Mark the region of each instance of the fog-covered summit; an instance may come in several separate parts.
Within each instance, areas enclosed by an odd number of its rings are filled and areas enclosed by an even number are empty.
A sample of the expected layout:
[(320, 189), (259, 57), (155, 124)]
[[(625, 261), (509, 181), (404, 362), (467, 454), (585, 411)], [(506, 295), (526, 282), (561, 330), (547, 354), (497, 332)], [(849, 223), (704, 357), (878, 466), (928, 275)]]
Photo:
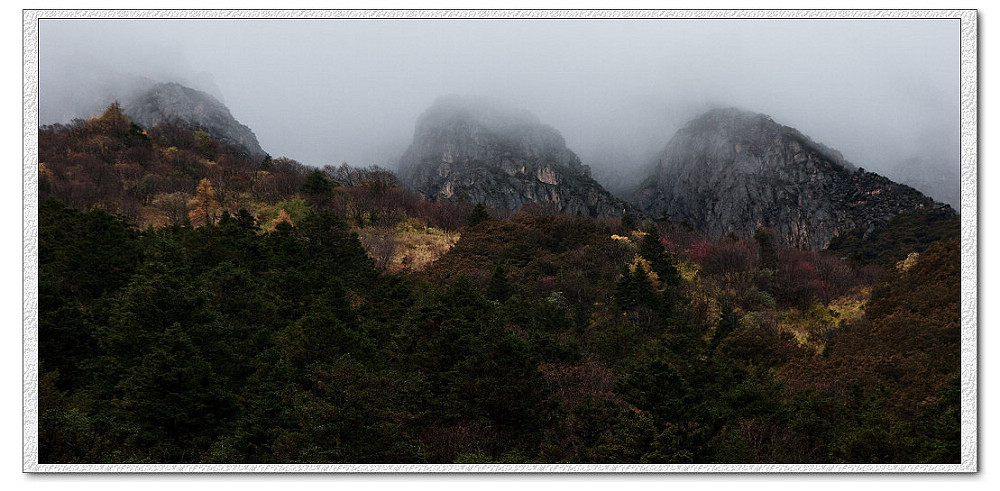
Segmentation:
[(524, 110), (504, 105), (490, 99), (460, 96), (445, 96), (437, 99), (417, 120), (412, 143), (399, 161), (400, 175), (406, 184), (427, 197), (471, 201), (495, 207), (516, 210), (531, 202), (545, 203), (560, 211), (593, 215), (620, 215), (624, 206), (590, 177), (589, 171), (576, 154), (565, 146), (565, 140), (557, 130), (540, 122), (538, 117)]
[(711, 110), (692, 120), (674, 135), (652, 165), (653, 170), (632, 196), (633, 203), (647, 215), (687, 223), (710, 234), (749, 233), (760, 227), (773, 229), (783, 242), (800, 247), (818, 249), (826, 247), (832, 238), (860, 227), (872, 227), (905, 210), (941, 206), (914, 189), (858, 168), (844, 159), (840, 152), (816, 142), (795, 129), (777, 123), (768, 116), (734, 108)]
[(131, 120), (140, 126), (150, 128), (162, 123), (176, 124), (193, 129), (203, 130), (217, 140), (236, 145), (245, 150), (247, 158), (258, 159), (264, 156), (264, 152), (261, 148), (253, 131), (235, 119), (227, 106), (208, 93), (187, 87), (177, 83), (167, 82), (152, 84), (149, 88), (134, 95), (122, 103), (124, 110)]
[[(541, 125), (539, 118), (534, 114), (524, 109), (504, 104), (497, 99), (483, 96), (451, 94), (440, 96), (421, 114), (416, 123), (416, 131), (450, 123), (474, 123), (494, 131), (502, 132), (526, 125)], [(548, 128), (554, 133), (554, 128)]]
[[(668, 163), (691, 161), (687, 158), (693, 151), (709, 158), (725, 159), (744, 166), (784, 166), (787, 159), (777, 158), (773, 155), (766, 155), (765, 149), (780, 141), (790, 144), (789, 151), (801, 158), (811, 154), (837, 167), (852, 171), (857, 167), (846, 161), (841, 153), (811, 139), (794, 128), (777, 123), (768, 115), (733, 107), (712, 109), (693, 119), (680, 129), (667, 147), (657, 158)], [(707, 151), (724, 153), (706, 155)], [(728, 150), (723, 143), (731, 145)]]
[[(414, 166), (440, 153), (443, 160), (474, 161), (489, 165), (503, 163), (495, 158), (503, 154), (517, 154), (536, 160), (570, 168), (579, 173), (589, 172), (581, 163), (579, 157), (567, 148), (563, 137), (556, 129), (541, 123), (538, 117), (529, 111), (504, 104), (495, 99), (475, 96), (448, 95), (437, 98), (434, 103), (419, 116), (416, 122), (413, 143), (400, 162), (400, 169), (404, 174)], [(500, 152), (496, 156), (490, 152)]]

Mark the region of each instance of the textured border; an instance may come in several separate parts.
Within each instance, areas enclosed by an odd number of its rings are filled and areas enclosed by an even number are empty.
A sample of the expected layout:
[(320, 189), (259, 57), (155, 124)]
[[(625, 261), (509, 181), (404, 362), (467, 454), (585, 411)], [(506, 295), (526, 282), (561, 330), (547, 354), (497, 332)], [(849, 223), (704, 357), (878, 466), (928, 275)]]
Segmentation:
[[(784, 473), (839, 472), (866, 473), (889, 472), (925, 473), (978, 471), (978, 146), (978, 12), (973, 10), (432, 10), (97, 10), (23, 10), (23, 267), (23, 408), (22, 471), (27, 472), (128, 472), (132, 473), (193, 472), (245, 473), (250, 472), (284, 472), (288, 473), (343, 472), (359, 473), (400, 472), (440, 473), (511, 472), (633, 472), (638, 473), (693, 472), (735, 473), (746, 472), (780, 472)], [(644, 19), (695, 18), (744, 19), (849, 18), (960, 19), (961, 45), (961, 236), (962, 427), (961, 464), (903, 465), (832, 464), (828, 465), (712, 465), (577, 465), (565, 464), (511, 465), (489, 464), (463, 465), (356, 465), (352, 464), (278, 465), (68, 465), (38, 464), (38, 359), (37, 355), (38, 313), (38, 168), (38, 20), (45, 18), (351, 18), (374, 19), (445, 18), (459, 19), (488, 18), (545, 19), (576, 18), (639, 18)]]
[(37, 13), (25, 11), (23, 17), (24, 37), (22, 51), (24, 72), (22, 80), (23, 102), (22, 196), (23, 200), (22, 220), (23, 234), (23, 283), (22, 298), (23, 320), (22, 331), (23, 353), (22, 386), (24, 390), (22, 408), (23, 431), (22, 438), (22, 463), (24, 472), (37, 468), (38, 434), (38, 251), (38, 87), (38, 36)]

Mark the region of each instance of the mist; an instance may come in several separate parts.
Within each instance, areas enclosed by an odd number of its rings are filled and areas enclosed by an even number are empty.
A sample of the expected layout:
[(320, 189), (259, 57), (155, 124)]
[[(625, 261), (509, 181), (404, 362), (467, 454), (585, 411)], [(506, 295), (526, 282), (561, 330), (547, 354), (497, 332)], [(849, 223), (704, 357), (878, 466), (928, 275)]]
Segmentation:
[(42, 19), (39, 23), (39, 124), (52, 124), (90, 116), (149, 81), (175, 81), (212, 94), (224, 102), (239, 121), (252, 129), (266, 152), (314, 166), (345, 163), (358, 166), (377, 164), (391, 169), (412, 139), (415, 119), (439, 96), (449, 94), (487, 96), (529, 111), (562, 133), (567, 144), (609, 189), (617, 192), (637, 182), (653, 157), (686, 121), (711, 107), (732, 106), (765, 114), (840, 152), (853, 164), (914, 186), (934, 198), (958, 207), (960, 163), (960, 36), (958, 19), (669, 19)]

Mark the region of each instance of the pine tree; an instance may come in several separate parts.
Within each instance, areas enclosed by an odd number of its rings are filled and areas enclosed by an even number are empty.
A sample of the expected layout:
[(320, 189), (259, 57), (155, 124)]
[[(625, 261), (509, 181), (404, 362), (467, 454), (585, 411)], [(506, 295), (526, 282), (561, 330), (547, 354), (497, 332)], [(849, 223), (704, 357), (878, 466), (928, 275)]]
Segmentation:
[(739, 327), (739, 316), (728, 301), (723, 300), (721, 307), (721, 317), (717, 324), (716, 329), (711, 341), (711, 346), (713, 349), (720, 344), (723, 339)]
[(101, 116), (96, 119), (102, 130), (111, 134), (122, 134), (130, 130), (131, 124), (120, 105), (118, 101), (114, 101), (111, 105), (109, 105)]
[(614, 296), (614, 300), (616, 304), (624, 313), (641, 306), (653, 308), (657, 306), (655, 291), (651, 282), (647, 271), (642, 266), (638, 266), (632, 270), (627, 269), (623, 272), (622, 276), (616, 285)]
[(760, 265), (761, 269), (778, 270), (778, 263), (777, 252), (771, 235), (764, 228), (760, 228), (755, 231), (753, 238), (757, 241), (759, 249)]
[(468, 218), (467, 225), (471, 227), (483, 222), (491, 219), (489, 214), (484, 205), (477, 203), (472, 210)]
[(314, 170), (307, 175), (305, 181), (300, 190), (306, 196), (310, 203), (322, 205), (326, 203), (331, 199), (332, 193), (335, 183), (328, 178), (321, 170)]
[(512, 292), (511, 287), (506, 277), (506, 273), (503, 267), (498, 264), (495, 268), (491, 277), (485, 293), (486, 297), (491, 300), (495, 300), (503, 302), (509, 298)]
[(674, 264), (673, 258), (664, 248), (657, 233), (654, 231), (646, 233), (640, 241), (638, 245), (638, 249), (639, 255), (650, 262), (652, 271), (656, 273), (662, 285), (667, 291), (671, 291), (680, 284), (680, 276)]
[(636, 229), (636, 223), (634, 219), (631, 214), (626, 211), (623, 214), (621, 221), (621, 227), (623, 231), (627, 234)]

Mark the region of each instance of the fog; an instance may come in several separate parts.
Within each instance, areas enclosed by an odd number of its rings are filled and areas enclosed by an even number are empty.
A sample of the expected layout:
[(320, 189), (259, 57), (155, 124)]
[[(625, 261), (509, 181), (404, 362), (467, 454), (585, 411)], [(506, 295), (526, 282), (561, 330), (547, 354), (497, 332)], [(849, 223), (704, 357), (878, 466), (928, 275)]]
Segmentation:
[(394, 166), (412, 138), (414, 121), (438, 96), (448, 94), (485, 95), (530, 111), (562, 133), (567, 143), (612, 191), (627, 186), (686, 120), (714, 106), (734, 106), (763, 113), (841, 152), (856, 165), (917, 186), (935, 198), (958, 206), (960, 161), (959, 20), (880, 19), (791, 20), (511, 19), (340, 19), (42, 19), (39, 24), (39, 123), (50, 124), (97, 113), (137, 78), (175, 81), (209, 92), (225, 102), (235, 117), (254, 131), (262, 147), (273, 156), (287, 156), (308, 165), (340, 164)]

